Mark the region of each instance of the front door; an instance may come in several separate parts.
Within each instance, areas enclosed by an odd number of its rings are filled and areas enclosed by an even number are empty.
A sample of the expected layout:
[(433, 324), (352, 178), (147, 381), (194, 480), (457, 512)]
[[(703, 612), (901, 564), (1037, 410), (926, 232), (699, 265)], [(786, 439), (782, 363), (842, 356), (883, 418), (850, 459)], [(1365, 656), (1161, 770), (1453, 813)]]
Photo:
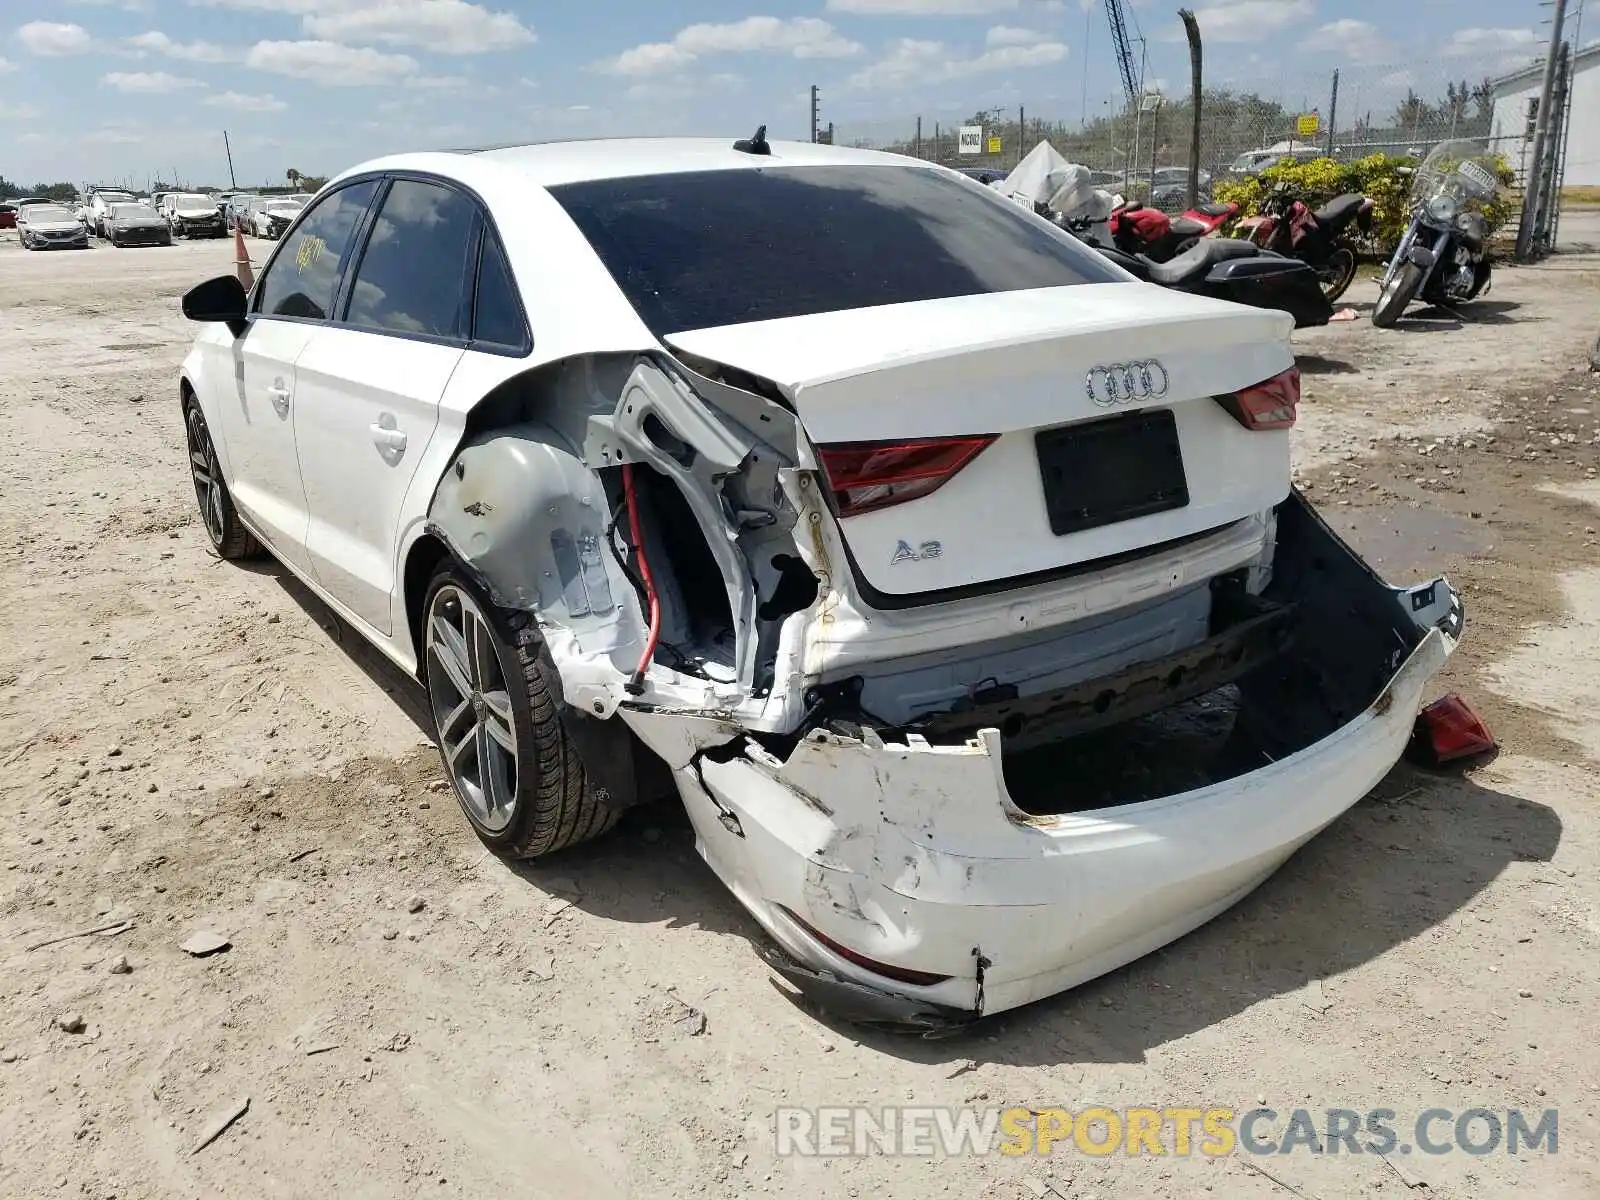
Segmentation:
[(247, 331), (233, 343), (233, 393), (220, 407), (230, 469), (232, 497), (248, 522), (282, 560), (305, 571), (311, 569), (307, 551), (307, 501), (295, 431), (295, 410), (299, 401), (297, 363), (334, 308), (335, 297), (361, 221), (378, 187), (374, 179), (337, 190), (319, 201), (290, 241), (274, 256), (256, 287)]
[(391, 633), (391, 600), (397, 588), (400, 513), (413, 476), (437, 424), (439, 401), (464, 352), (478, 216), (476, 202), (457, 190), (432, 181), (399, 178), (383, 197), (366, 246), (356, 263), (342, 322), (319, 330), (297, 363), (296, 435), (309, 515), (307, 546), (314, 574), (327, 592), (383, 634)]

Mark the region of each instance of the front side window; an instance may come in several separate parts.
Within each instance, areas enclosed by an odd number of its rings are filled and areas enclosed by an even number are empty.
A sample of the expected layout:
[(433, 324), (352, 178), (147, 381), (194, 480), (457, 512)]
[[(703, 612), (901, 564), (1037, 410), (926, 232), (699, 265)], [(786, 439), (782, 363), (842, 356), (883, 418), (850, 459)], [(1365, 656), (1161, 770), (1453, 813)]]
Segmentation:
[(377, 188), (378, 180), (366, 180), (334, 191), (316, 205), (274, 257), (258, 289), (255, 312), (264, 315), (327, 319), (330, 315), (343, 269), (353, 250), (355, 231)]
[(907, 166), (771, 167), (618, 178), (557, 186), (550, 191), (585, 236), (639, 315), (656, 336), (732, 324), (978, 294), (1114, 281), (1121, 277), (1106, 261), (1074, 239), (1026, 214), (1015, 203), (933, 168)]
[(384, 200), (355, 273), (346, 321), (359, 327), (399, 333), (450, 338), (465, 337), (464, 313), (477, 214), (476, 203), (460, 192), (438, 184), (401, 178), (394, 182)]

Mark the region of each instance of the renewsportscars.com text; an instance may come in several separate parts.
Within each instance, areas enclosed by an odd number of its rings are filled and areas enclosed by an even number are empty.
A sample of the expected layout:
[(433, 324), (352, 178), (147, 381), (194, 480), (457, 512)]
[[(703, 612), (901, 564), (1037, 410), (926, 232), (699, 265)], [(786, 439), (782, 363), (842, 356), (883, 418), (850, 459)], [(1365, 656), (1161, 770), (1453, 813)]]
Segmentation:
[(1242, 1111), (1224, 1107), (1037, 1108), (865, 1107), (780, 1108), (775, 1115), (775, 1152), (780, 1156), (845, 1157), (875, 1155), (946, 1157), (997, 1154), (1012, 1156), (1063, 1154), (1148, 1156), (1317, 1155), (1470, 1154), (1558, 1153), (1558, 1110), (1427, 1109), (1405, 1116), (1389, 1108), (1343, 1108), (1276, 1110), (1260, 1107)]

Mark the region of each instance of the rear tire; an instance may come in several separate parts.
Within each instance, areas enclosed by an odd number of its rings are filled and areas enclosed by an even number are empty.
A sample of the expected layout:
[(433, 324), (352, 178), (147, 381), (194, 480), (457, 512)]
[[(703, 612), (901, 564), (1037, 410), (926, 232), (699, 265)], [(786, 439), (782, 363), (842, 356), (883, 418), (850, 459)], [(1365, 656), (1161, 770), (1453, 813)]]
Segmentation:
[(1589, 360), (1591, 369), (1600, 373), (1600, 335), (1598, 335), (1590, 349), (1589, 356)]
[(243, 525), (229, 495), (203, 414), (197, 401), (190, 396), (185, 403), (185, 425), (192, 477), (203, 526), (216, 553), (224, 560), (237, 561), (261, 556), (262, 546)]
[(1423, 270), (1415, 264), (1407, 262), (1383, 290), (1372, 315), (1372, 325), (1381, 328), (1392, 327), (1404, 312), (1420, 287), (1423, 279)]
[(1346, 292), (1354, 279), (1357, 267), (1354, 251), (1347, 245), (1337, 245), (1333, 251), (1329, 259), (1318, 273), (1323, 283), (1323, 292), (1330, 304), (1336, 303)]
[(528, 622), (516, 629), (452, 560), (445, 560), (429, 582), (423, 613), (423, 662), (430, 707), (445, 773), (473, 830), (489, 849), (504, 859), (537, 858), (591, 839), (609, 830), (620, 814), (594, 785), (562, 722), (563, 701), (559, 676), (535, 624)]

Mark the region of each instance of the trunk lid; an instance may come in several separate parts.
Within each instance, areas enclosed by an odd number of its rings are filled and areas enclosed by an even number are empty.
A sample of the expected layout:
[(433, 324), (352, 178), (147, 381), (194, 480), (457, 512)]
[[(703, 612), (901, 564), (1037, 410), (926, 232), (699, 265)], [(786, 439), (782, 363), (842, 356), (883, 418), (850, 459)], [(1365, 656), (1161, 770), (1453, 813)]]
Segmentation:
[[(1247, 430), (1213, 399), (1270, 379), (1293, 365), (1290, 316), (1129, 282), (986, 294), (721, 327), (671, 335), (666, 341), (680, 351), (770, 380), (791, 400), (823, 462), (838, 445), (991, 435), (996, 438), (931, 494), (838, 519), (868, 601), (884, 606), (955, 597), (943, 595), (1119, 556), (1220, 527), (1272, 507), (1289, 492), (1288, 434)], [(1116, 398), (1107, 394), (1112, 375), (1120, 382)], [(1132, 374), (1105, 369), (1132, 364)]]

